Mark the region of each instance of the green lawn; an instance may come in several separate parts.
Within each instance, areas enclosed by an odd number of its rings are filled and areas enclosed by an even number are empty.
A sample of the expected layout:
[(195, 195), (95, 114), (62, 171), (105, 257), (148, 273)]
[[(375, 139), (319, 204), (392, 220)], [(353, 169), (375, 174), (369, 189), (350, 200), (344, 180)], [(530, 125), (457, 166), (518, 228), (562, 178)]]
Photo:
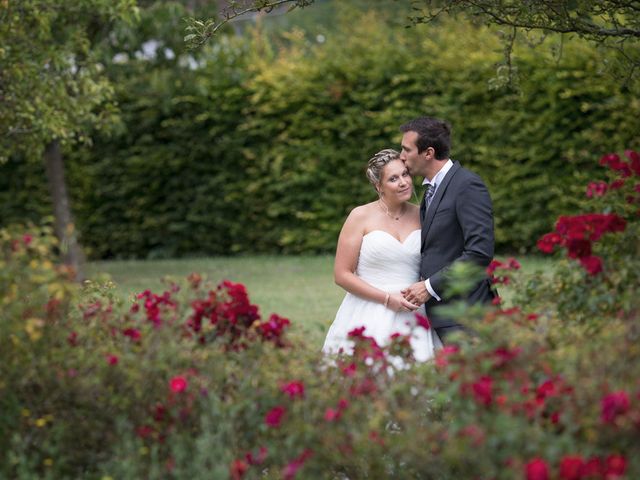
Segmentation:
[(331, 322), (344, 295), (344, 291), (333, 282), (333, 256), (272, 256), (228, 257), (172, 260), (120, 261), (92, 262), (88, 267), (88, 277), (104, 273), (108, 274), (125, 298), (148, 288), (155, 292), (163, 288), (161, 277), (182, 278), (193, 272), (203, 274), (216, 283), (225, 279), (245, 284), (252, 302), (258, 305), (263, 316), (275, 313), (289, 318), (294, 324), (298, 324), (315, 337), (321, 338)]
[[(164, 289), (161, 279), (166, 276), (176, 279), (183, 278), (194, 271), (204, 275), (216, 283), (225, 279), (245, 284), (252, 302), (258, 305), (263, 316), (274, 312), (291, 319), (292, 323), (305, 330), (319, 347), (344, 295), (344, 291), (333, 282), (333, 255), (318, 256), (263, 256), (165, 260), (117, 261), (93, 262), (88, 265), (89, 278), (107, 274), (115, 282), (121, 295), (127, 298), (148, 288), (157, 293)], [(551, 265), (549, 260), (533, 257), (520, 257), (524, 273), (547, 268)], [(509, 288), (501, 287), (500, 293), (507, 301), (510, 295)]]

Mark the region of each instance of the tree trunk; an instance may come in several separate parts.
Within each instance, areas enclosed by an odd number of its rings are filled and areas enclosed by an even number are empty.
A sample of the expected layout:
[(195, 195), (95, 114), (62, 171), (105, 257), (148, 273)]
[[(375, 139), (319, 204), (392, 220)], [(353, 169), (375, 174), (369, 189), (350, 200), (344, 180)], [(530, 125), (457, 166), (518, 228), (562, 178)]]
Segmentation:
[(54, 228), (59, 241), (64, 263), (73, 268), (76, 280), (80, 282), (84, 280), (83, 268), (84, 264), (84, 256), (77, 239), (77, 234), (71, 213), (70, 204), (67, 192), (64, 171), (64, 165), (59, 140), (53, 140), (45, 147), (44, 158), (47, 178), (54, 211)]

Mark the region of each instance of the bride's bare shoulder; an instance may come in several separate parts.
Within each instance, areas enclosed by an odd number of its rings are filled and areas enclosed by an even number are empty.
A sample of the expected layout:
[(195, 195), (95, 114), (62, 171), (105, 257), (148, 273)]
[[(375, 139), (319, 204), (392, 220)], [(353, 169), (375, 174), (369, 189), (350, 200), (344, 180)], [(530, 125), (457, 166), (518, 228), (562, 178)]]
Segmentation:
[(357, 225), (363, 227), (369, 222), (371, 218), (374, 213), (375, 202), (371, 202), (371, 203), (360, 205), (352, 209), (347, 218), (345, 224), (353, 225)]
[(368, 217), (373, 213), (377, 202), (373, 202), (361, 205), (360, 205), (352, 209), (348, 217), (352, 217), (355, 219), (360, 219)]

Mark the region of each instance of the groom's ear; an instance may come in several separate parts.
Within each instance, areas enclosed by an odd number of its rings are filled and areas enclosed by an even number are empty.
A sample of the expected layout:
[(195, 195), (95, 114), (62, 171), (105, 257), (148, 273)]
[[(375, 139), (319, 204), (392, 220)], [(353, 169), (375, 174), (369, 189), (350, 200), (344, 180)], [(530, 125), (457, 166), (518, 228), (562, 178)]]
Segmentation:
[(430, 156), (434, 158), (436, 158), (436, 152), (435, 148), (431, 147), (428, 147), (424, 149), (424, 157), (426, 158)]

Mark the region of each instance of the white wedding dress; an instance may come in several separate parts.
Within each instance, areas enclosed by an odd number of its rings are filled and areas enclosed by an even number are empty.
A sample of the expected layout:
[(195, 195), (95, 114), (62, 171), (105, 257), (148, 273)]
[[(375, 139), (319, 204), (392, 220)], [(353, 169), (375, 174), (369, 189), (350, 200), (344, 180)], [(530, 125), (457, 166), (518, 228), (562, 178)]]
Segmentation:
[[(379, 303), (364, 299), (353, 294), (347, 293), (328, 332), (322, 351), (331, 354), (352, 352), (352, 343), (348, 338), (348, 333), (353, 329), (364, 326), (364, 335), (374, 338), (379, 345), (386, 345), (393, 333), (407, 334), (411, 332), (410, 341), (416, 360), (424, 361), (433, 357), (435, 348), (442, 345), (432, 329), (427, 330), (422, 327), (416, 327), (415, 313), (425, 314), (423, 306), (415, 312), (396, 312)], [(421, 237), (419, 229), (414, 231), (402, 242), (383, 230), (374, 230), (363, 236), (356, 272), (359, 277), (373, 286), (390, 293), (396, 293), (419, 280), (420, 248)]]

